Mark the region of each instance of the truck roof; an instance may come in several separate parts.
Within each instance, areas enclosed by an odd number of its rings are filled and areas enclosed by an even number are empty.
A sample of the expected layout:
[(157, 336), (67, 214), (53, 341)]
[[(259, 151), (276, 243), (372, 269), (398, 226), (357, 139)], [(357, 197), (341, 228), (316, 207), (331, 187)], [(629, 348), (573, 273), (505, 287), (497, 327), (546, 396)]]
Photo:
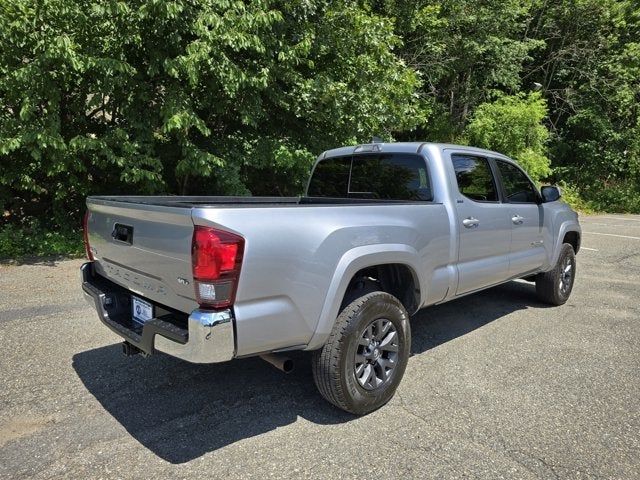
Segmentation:
[(470, 146), (443, 143), (429, 142), (390, 142), (388, 143), (383, 142), (379, 143), (372, 143), (348, 146), (327, 150), (320, 155), (319, 159), (338, 156), (350, 155), (357, 153), (356, 149), (364, 147), (371, 147), (376, 144), (381, 152), (408, 153), (417, 153), (425, 147), (434, 147), (441, 150), (450, 149), (463, 150), (468, 152), (511, 160), (510, 158), (497, 152)]

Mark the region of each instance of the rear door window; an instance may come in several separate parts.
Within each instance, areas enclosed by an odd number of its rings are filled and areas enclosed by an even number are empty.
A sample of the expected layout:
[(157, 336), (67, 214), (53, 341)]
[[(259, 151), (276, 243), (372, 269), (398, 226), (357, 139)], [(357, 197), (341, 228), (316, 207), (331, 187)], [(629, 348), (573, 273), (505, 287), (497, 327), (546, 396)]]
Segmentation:
[(459, 192), (470, 199), (475, 201), (486, 202), (498, 202), (498, 197), (496, 184), (487, 158), (470, 155), (458, 154), (453, 154), (451, 157), (457, 181)]

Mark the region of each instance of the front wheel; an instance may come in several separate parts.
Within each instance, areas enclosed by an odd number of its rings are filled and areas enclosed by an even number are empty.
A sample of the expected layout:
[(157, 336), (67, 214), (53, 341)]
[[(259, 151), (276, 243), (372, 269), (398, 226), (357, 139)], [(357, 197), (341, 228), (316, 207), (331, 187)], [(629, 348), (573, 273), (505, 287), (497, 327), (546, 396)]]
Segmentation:
[(539, 299), (546, 303), (557, 306), (566, 303), (571, 293), (575, 279), (576, 269), (576, 260), (573, 248), (570, 244), (566, 243), (562, 245), (559, 257), (555, 266), (552, 270), (538, 274), (536, 278), (536, 289)]
[(402, 304), (393, 296), (387, 293), (378, 291), (364, 295), (346, 306), (337, 319), (329, 339), (322, 349), (314, 352), (312, 362), (314, 380), (322, 396), (336, 406), (348, 412), (360, 415), (368, 413), (381, 407), (391, 399), (405, 371), (410, 351), (410, 328), (408, 315)]

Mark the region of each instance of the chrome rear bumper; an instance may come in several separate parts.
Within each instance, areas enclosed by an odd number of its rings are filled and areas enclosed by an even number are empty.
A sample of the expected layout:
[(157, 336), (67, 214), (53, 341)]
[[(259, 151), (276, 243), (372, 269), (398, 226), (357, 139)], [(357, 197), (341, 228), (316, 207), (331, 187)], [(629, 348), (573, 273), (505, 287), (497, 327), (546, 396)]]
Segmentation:
[(131, 320), (130, 301), (131, 293), (124, 288), (95, 273), (91, 261), (81, 266), (82, 288), (86, 301), (97, 310), (99, 318), (103, 323), (127, 342), (146, 354), (153, 354), (156, 350), (193, 363), (216, 363), (231, 360), (235, 355), (234, 313), (229, 309), (220, 311), (207, 311), (196, 309), (185, 320), (186, 314), (170, 311), (156, 304), (156, 317), (148, 321), (142, 326)]
[(193, 310), (188, 319), (188, 343), (180, 344), (160, 335), (155, 336), (155, 349), (175, 357), (194, 363), (214, 363), (227, 361), (234, 358), (235, 348), (235, 343), (232, 312), (228, 310), (218, 311), (209, 311)]

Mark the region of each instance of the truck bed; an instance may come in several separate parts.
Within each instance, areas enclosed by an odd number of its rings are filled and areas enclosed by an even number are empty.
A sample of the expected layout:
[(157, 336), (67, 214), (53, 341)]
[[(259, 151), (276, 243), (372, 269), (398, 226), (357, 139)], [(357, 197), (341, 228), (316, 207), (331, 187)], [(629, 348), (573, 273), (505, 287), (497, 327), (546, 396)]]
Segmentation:
[[(186, 313), (198, 308), (193, 282), (191, 242), (195, 225), (206, 225), (240, 235), (247, 240), (234, 309), (239, 339), (238, 352), (244, 354), (307, 343), (318, 322), (331, 280), (344, 253), (354, 249), (371, 250), (415, 243), (419, 252), (427, 246), (436, 253), (415, 270), (429, 277), (437, 276), (439, 282), (429, 290), (428, 295), (438, 299), (444, 296), (448, 283), (443, 272), (449, 257), (449, 226), (444, 204), (426, 201), (397, 201), (368, 199), (295, 197), (187, 197), (102, 196), (88, 198), (88, 233), (96, 273), (114, 282), (154, 305), (168, 307)], [(132, 235), (123, 242), (113, 237), (119, 225), (132, 228)]]
[[(364, 210), (359, 214), (369, 218), (366, 222), (374, 222), (367, 210), (372, 207), (392, 208), (399, 204), (425, 204), (421, 202), (396, 201), (368, 199), (294, 197), (161, 196), (91, 196), (86, 200), (90, 214), (88, 221), (89, 242), (96, 262), (96, 272), (148, 300), (186, 312), (190, 311), (197, 307), (192, 281), (191, 260), (191, 242), (194, 225), (203, 222), (217, 224), (243, 235), (250, 229), (250, 243), (259, 234), (252, 229), (258, 219), (272, 219), (279, 222), (283, 230), (295, 226), (297, 235), (303, 235), (297, 229), (322, 217), (330, 217), (334, 222), (338, 217), (334, 208)], [(121, 241), (114, 237), (116, 230), (121, 227), (130, 230), (130, 236)], [(331, 212), (315, 213), (311, 216), (302, 210), (316, 207), (330, 208)]]

